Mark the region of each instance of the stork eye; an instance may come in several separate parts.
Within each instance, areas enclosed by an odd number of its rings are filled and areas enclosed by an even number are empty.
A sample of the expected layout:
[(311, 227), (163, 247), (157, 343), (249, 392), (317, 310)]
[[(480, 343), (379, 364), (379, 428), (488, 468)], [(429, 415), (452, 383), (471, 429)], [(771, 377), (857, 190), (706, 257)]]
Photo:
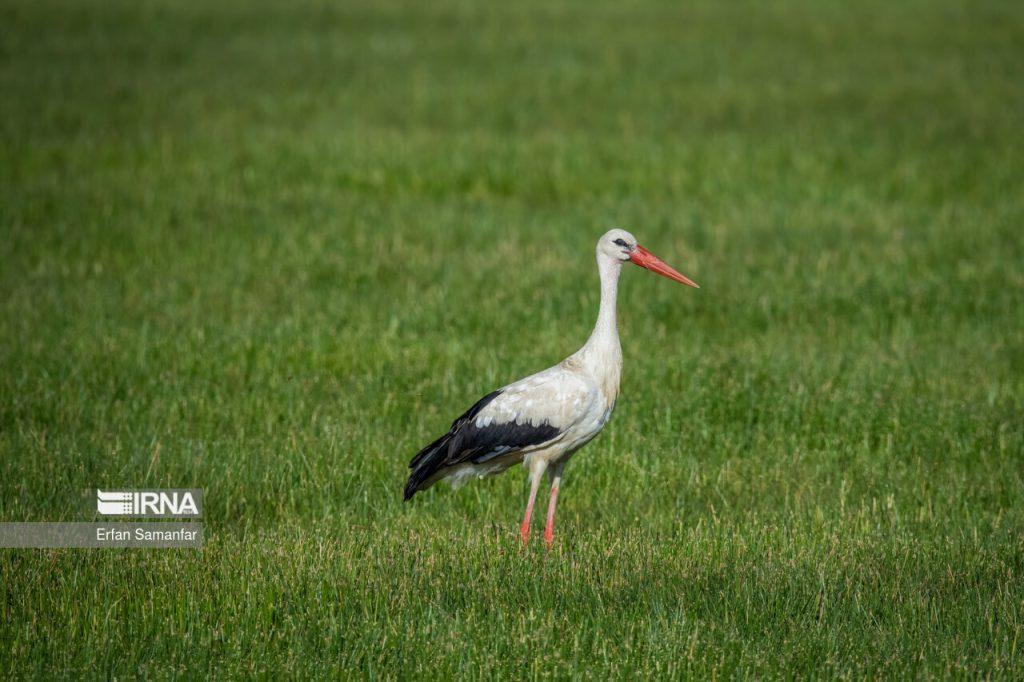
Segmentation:
[(620, 238), (613, 241), (614, 244), (624, 247), (627, 247), (628, 245), (626, 241)]

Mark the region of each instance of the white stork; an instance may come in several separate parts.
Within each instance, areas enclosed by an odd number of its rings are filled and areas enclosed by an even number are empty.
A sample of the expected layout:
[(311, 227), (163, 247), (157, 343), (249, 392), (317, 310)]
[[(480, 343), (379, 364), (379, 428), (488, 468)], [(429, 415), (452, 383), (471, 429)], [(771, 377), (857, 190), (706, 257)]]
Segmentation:
[(630, 262), (693, 288), (699, 286), (639, 245), (631, 233), (615, 228), (600, 238), (595, 249), (601, 285), (601, 298), (597, 322), (587, 342), (578, 351), (556, 365), (487, 394), (451, 424), (451, 430), (421, 450), (410, 462), (411, 473), (404, 491), (405, 499), (447, 477), (456, 486), (469, 478), (497, 474), (520, 462), (529, 470), (530, 490), (520, 534), (525, 543), (529, 538), (533, 508), (543, 473), (549, 473), (551, 488), (544, 538), (549, 546), (553, 541), (553, 524), (558, 493), (564, 467), (572, 455), (601, 431), (614, 409), (619, 390), (622, 359), (616, 319), (617, 286), (623, 263)]

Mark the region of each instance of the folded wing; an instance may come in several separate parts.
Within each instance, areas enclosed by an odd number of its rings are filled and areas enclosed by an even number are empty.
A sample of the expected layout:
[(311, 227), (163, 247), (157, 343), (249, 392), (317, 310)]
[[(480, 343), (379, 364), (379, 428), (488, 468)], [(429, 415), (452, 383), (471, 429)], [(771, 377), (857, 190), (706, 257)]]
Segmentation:
[(484, 464), (497, 457), (529, 450), (555, 442), (584, 414), (595, 397), (595, 390), (580, 376), (557, 365), (486, 395), (455, 421), (448, 432), (421, 450), (410, 462), (411, 473), (405, 488), (404, 496), (407, 501), (418, 491), (426, 488), (462, 464)]

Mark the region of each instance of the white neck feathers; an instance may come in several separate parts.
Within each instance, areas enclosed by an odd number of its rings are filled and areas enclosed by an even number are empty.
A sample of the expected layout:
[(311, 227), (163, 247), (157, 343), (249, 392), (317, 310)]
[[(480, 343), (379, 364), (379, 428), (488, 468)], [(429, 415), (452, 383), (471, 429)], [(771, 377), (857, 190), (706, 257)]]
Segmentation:
[(600, 307), (596, 324), (586, 344), (573, 356), (594, 378), (600, 382), (612, 401), (617, 394), (621, 367), (621, 349), (618, 335), (616, 306), (617, 298), (617, 286), (622, 267), (622, 262), (599, 252), (597, 258), (601, 287)]
[(615, 345), (618, 346), (617, 315), (617, 288), (622, 266), (622, 262), (599, 253), (597, 258), (601, 287), (601, 296), (598, 317), (593, 331), (586, 345), (602, 344), (614, 341)]

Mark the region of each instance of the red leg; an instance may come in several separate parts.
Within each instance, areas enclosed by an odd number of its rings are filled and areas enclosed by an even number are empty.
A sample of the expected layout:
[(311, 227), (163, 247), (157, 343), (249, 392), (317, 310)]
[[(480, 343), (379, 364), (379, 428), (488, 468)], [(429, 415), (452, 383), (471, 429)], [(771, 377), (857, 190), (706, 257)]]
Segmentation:
[(552, 474), (552, 481), (544, 538), (546, 543), (549, 548), (552, 546), (554, 537), (554, 520), (561, 477), (561, 466)]
[(544, 464), (537, 466), (531, 466), (530, 471), (531, 487), (523, 521), (520, 528), (520, 536), (524, 544), (528, 541), (531, 529), (531, 522), (533, 510), (541, 479), (544, 471)]

